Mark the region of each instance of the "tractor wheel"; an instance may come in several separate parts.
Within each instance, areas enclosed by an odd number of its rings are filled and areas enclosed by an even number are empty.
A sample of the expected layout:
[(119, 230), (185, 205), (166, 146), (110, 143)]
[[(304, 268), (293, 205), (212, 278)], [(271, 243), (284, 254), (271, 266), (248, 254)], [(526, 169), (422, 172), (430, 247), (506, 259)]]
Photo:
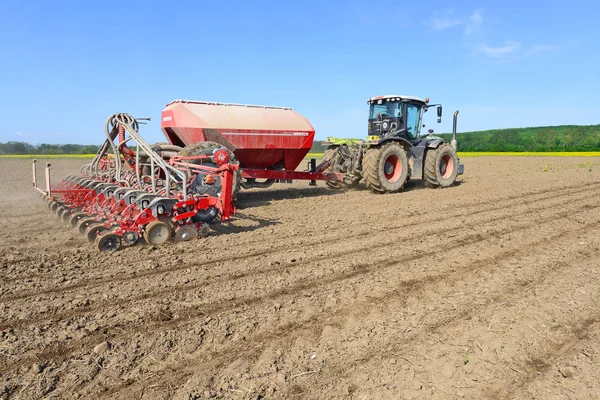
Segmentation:
[[(215, 142), (196, 142), (185, 147), (178, 155), (181, 156), (200, 156), (198, 155), (212, 156), (214, 150), (225, 147)], [(232, 198), (234, 201), (237, 197), (241, 187), (241, 172), (238, 168), (233, 174), (232, 193)], [(228, 150), (230, 160), (230, 164), (237, 164), (239, 163), (233, 152)], [(220, 197), (221, 190), (220, 183), (220, 177), (216, 177), (214, 187), (216, 187)], [(204, 163), (212, 167), (217, 167), (209, 160)], [(196, 160), (190, 160), (189, 163), (200, 164), (200, 161)], [(200, 181), (204, 177), (199, 175)]]
[(425, 161), (424, 172), (424, 178), (427, 185), (434, 187), (441, 187), (443, 188), (451, 186), (455, 182), (457, 175), (459, 162), (457, 154), (453, 147), (448, 143), (444, 143), (437, 148), (427, 152)]
[(370, 147), (366, 152), (363, 158), (362, 165), (362, 174), (365, 179), (366, 185), (373, 191), (378, 193), (395, 192), (401, 190), (407, 179), (408, 175), (408, 159), (406, 151), (401, 145), (395, 142), (390, 142), (380, 147)]
[[(336, 151), (336, 147), (328, 147), (325, 151), (321, 159), (321, 163), (322, 162), (328, 159), (330, 160), (330, 166), (323, 172), (328, 173), (338, 173), (343, 172), (340, 168), (336, 168), (339, 164), (341, 160), (341, 155)], [(335, 190), (340, 190), (344, 189), (353, 188), (357, 186), (361, 179), (353, 179), (352, 181), (348, 182), (325, 181), (326, 186), (330, 189)]]

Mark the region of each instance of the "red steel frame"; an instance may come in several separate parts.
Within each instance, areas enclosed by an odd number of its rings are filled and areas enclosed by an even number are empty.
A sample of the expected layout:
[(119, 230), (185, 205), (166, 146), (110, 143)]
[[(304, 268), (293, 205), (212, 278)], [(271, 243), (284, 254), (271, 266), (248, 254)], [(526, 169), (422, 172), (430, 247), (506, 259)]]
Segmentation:
[(344, 181), (344, 174), (338, 173), (331, 173), (299, 171), (277, 170), (269, 170), (245, 168), (241, 168), (242, 178), (249, 178), (271, 179), (288, 180), (318, 180), (342, 182)]

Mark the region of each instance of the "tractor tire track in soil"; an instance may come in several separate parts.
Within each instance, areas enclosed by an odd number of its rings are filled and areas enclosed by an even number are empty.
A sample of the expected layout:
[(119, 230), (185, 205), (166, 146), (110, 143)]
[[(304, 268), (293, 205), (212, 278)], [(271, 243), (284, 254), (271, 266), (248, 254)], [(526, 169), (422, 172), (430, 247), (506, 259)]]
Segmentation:
[[(597, 273), (600, 172), (587, 158), (468, 158), (467, 173), (459, 186), (443, 190), (425, 189), (411, 182), (403, 194), (378, 196), (362, 190), (332, 193), (298, 183), (284, 189), (245, 192), (239, 205), (246, 217), (215, 227), (217, 234), (204, 240), (158, 248), (137, 247), (111, 254), (99, 254), (79, 236), (56, 219), (28, 188), (30, 166), (22, 160), (0, 160), (0, 171), (24, 171), (23, 184), (14, 189), (14, 176), (0, 172), (0, 190), (6, 200), (0, 207), (0, 240), (6, 251), (0, 268), (0, 398), (254, 398), (491, 398), (538, 398), (593, 397), (599, 368), (597, 345), (600, 337)], [(76, 170), (81, 161), (53, 161), (63, 176)], [(107, 339), (109, 347), (97, 355), (92, 349)]]

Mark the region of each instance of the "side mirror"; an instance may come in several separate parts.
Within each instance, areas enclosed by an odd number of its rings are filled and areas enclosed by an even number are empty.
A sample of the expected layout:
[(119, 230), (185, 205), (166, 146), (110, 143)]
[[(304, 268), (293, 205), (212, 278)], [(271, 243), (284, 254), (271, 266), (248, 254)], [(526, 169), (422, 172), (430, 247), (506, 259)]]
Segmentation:
[(442, 111), (442, 107), (440, 104), (437, 108), (437, 115), (438, 119), (437, 122), (440, 123), (441, 123)]

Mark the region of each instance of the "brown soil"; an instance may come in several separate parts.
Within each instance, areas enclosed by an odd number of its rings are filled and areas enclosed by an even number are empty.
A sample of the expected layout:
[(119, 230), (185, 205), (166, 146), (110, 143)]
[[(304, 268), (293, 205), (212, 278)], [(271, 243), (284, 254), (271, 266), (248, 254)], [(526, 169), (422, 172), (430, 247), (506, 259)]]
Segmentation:
[[(414, 182), (401, 194), (377, 195), (363, 189), (337, 193), (302, 182), (242, 192), (237, 218), (230, 224), (217, 225), (208, 239), (159, 247), (136, 246), (113, 253), (99, 253), (86, 239), (57, 219), (31, 191), (29, 160), (0, 160), (0, 352), (0, 398), (204, 399), (311, 398), (367, 399), (390, 398), (499, 398), (574, 399), (597, 398), (600, 388), (600, 160), (589, 158), (481, 158), (464, 159), (467, 172), (459, 185), (446, 189), (428, 189)], [(55, 178), (76, 172), (82, 160), (53, 160)]]

